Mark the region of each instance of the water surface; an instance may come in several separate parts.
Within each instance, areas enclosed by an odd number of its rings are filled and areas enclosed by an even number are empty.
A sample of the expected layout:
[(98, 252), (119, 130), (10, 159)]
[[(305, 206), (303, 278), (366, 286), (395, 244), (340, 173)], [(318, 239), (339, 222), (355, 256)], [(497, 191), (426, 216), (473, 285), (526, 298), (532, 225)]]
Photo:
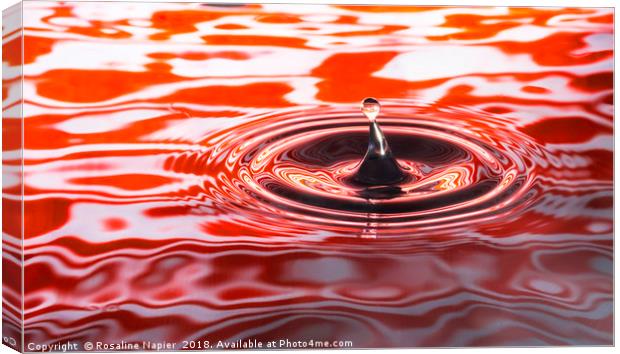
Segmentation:
[[(612, 277), (613, 15), (611, 9), (303, 6), (299, 5), (214, 6), (195, 4), (83, 3), (26, 2), (25, 7), (25, 123), (25, 343), (211, 340), (351, 340), (356, 347), (612, 344)], [(359, 101), (371, 95), (383, 103), (379, 120), (396, 158), (412, 177), (397, 198), (367, 199), (344, 182), (366, 150), (368, 122), (359, 112)]]

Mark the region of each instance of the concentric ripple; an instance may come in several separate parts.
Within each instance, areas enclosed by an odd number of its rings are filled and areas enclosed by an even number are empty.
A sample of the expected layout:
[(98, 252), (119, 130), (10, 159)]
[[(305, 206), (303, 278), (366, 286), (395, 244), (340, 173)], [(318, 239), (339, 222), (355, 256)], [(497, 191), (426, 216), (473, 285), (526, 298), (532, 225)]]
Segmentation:
[[(431, 105), (413, 104), (394, 101), (385, 104), (385, 113), (379, 119), (396, 158), (410, 178), (397, 186), (376, 187), (372, 189), (351, 183), (350, 177), (363, 156), (368, 142), (368, 121), (351, 107), (292, 110), (253, 118), (246, 123), (221, 131), (205, 140), (207, 159), (194, 159), (208, 165), (209, 176), (205, 176), (204, 188), (219, 197), (219, 203), (237, 213), (264, 217), (267, 212), (303, 223), (320, 224), (324, 227), (355, 226), (377, 223), (377, 228), (399, 229), (431, 224), (447, 224), (465, 221), (469, 222), (518, 207), (533, 197), (535, 175), (531, 173), (542, 148), (490, 114), (455, 107), (438, 109)], [(523, 150), (518, 154), (514, 153), (515, 149)]]

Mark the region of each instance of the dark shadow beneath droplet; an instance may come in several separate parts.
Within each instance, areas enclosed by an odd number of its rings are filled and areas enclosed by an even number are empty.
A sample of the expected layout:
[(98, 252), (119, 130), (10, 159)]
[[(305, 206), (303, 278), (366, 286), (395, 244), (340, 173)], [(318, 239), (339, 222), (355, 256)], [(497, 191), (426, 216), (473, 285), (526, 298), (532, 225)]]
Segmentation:
[(407, 179), (407, 175), (403, 172), (395, 159), (391, 156), (385, 157), (369, 157), (365, 158), (358, 168), (355, 174), (351, 180), (354, 184), (358, 184), (364, 186), (387, 186), (401, 183)]
[(359, 196), (366, 199), (391, 199), (399, 196), (404, 193), (400, 187), (396, 186), (381, 186), (379, 187), (371, 187), (363, 189), (359, 192)]
[(386, 138), (381, 129), (376, 121), (371, 121), (369, 129), (369, 135), (367, 151), (353, 176), (352, 180), (362, 185), (379, 186), (394, 185), (400, 183), (406, 179), (407, 175), (401, 168), (392, 153)]

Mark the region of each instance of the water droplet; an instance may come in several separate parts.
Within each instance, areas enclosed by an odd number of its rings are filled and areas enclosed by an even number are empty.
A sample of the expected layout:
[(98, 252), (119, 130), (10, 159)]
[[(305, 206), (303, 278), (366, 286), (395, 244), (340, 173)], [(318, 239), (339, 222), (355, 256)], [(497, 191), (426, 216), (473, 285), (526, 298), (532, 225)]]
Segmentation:
[[(355, 182), (368, 186), (387, 186), (396, 184), (406, 179), (406, 173), (402, 171), (395, 158), (393, 157), (386, 138), (381, 129), (376, 119), (380, 111), (380, 103), (374, 98), (369, 98), (364, 99), (361, 103), (361, 110), (366, 117), (370, 120), (368, 148), (366, 153), (353, 178)], [(380, 193), (380, 197), (388, 197)]]
[(361, 103), (361, 110), (368, 119), (372, 122), (374, 122), (380, 112), (381, 105), (380, 105), (379, 101), (374, 98), (370, 97), (364, 99)]

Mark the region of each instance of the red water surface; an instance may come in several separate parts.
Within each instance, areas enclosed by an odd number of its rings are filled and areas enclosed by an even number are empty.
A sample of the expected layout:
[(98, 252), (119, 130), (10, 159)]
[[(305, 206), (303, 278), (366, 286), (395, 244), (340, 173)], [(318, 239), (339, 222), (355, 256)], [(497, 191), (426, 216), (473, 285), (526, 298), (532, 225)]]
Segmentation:
[[(356, 347), (612, 344), (612, 293), (613, 15), (611, 9), (266, 5), (216, 6), (184, 4), (26, 2), (25, 7), (24, 159), (25, 343), (170, 341), (209, 340), (348, 340)], [(414, 177), (403, 187), (404, 194), (388, 200), (368, 200), (344, 181), (365, 153), (368, 123), (357, 108), (360, 100), (371, 95), (384, 104), (380, 121), (398, 161)]]

